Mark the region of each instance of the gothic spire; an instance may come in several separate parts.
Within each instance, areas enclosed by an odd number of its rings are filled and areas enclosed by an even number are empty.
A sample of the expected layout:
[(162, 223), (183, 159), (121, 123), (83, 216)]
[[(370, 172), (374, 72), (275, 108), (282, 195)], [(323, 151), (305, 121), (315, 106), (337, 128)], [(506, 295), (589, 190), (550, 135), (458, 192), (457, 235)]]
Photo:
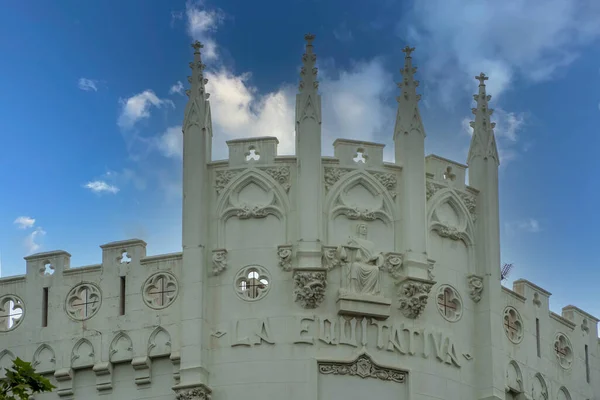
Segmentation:
[(421, 120), (418, 104), (421, 97), (415, 90), (419, 86), (419, 82), (413, 78), (418, 68), (412, 65), (412, 52), (416, 49), (408, 46), (401, 50), (405, 53), (405, 63), (404, 68), (400, 69), (403, 78), (402, 82), (397, 84), (401, 91), (401, 95), (397, 97), (398, 109), (394, 136), (400, 133), (406, 134), (415, 129), (419, 131), (425, 136), (425, 132)]
[[(191, 76), (188, 76), (188, 81), (191, 85), (190, 89), (185, 91), (189, 100), (185, 110), (184, 123), (184, 129), (191, 122), (195, 122), (202, 126), (207, 122), (206, 118), (210, 118), (210, 111), (208, 103), (209, 93), (206, 92), (205, 86), (208, 81), (204, 76), (205, 64), (202, 63), (200, 50), (204, 47), (199, 41), (195, 41), (191, 46), (194, 50), (194, 60), (188, 64), (192, 71)], [(193, 121), (190, 119), (198, 119)]]
[(473, 159), (479, 156), (485, 159), (490, 157), (494, 159), (497, 165), (499, 165), (499, 159), (495, 137), (493, 130), (496, 124), (490, 121), (490, 117), (493, 113), (493, 109), (489, 109), (489, 102), (491, 99), (491, 95), (487, 95), (485, 81), (489, 79), (483, 72), (474, 78), (479, 81), (479, 89), (477, 94), (472, 96), (476, 102), (476, 107), (472, 108), (472, 112), (475, 116), (475, 120), (470, 122), (470, 126), (474, 129), (471, 141), (467, 164), (470, 164)]
[(313, 50), (312, 42), (315, 38), (315, 35), (310, 33), (305, 35), (306, 45), (306, 50), (302, 58), (301, 78), (299, 88), (300, 93), (316, 93), (318, 88), (317, 73), (317, 69), (315, 66), (317, 57)]

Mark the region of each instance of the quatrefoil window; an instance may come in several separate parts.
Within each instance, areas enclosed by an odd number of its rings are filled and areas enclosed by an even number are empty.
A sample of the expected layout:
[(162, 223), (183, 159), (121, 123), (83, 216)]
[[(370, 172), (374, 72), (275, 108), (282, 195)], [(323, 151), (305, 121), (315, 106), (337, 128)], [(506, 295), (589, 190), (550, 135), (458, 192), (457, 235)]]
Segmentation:
[(438, 290), (437, 299), (437, 306), (440, 313), (445, 319), (451, 322), (456, 322), (462, 317), (462, 300), (458, 292), (452, 287), (448, 285), (441, 285)]
[(554, 350), (560, 364), (563, 368), (567, 369), (571, 367), (573, 362), (573, 352), (571, 343), (567, 336), (559, 332), (556, 336), (554, 343)]
[(178, 282), (174, 275), (168, 272), (159, 272), (150, 276), (145, 282), (142, 289), (144, 303), (149, 307), (155, 309), (162, 309), (171, 305), (178, 295)]
[(70, 289), (65, 301), (65, 310), (69, 317), (75, 320), (80, 321), (86, 320), (94, 316), (100, 308), (102, 300), (101, 291), (97, 285), (90, 283), (82, 283)]
[(234, 282), (236, 295), (243, 300), (250, 301), (256, 301), (266, 296), (270, 288), (270, 277), (268, 272), (264, 267), (252, 265), (254, 266), (247, 266), (241, 269), (236, 275)]
[(516, 344), (521, 342), (523, 338), (523, 322), (521, 317), (519, 313), (515, 308), (511, 307), (506, 307), (504, 311), (504, 329), (506, 334), (510, 341)]
[(25, 311), (24, 303), (20, 298), (14, 295), (6, 295), (1, 297), (0, 298), (0, 332), (7, 332), (12, 330), (19, 326), (23, 319)]

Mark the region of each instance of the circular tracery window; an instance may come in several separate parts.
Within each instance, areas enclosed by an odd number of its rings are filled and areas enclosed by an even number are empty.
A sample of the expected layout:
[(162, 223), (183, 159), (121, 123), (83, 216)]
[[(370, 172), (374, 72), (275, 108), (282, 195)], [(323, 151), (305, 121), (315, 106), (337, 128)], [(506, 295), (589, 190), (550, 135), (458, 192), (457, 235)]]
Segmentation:
[(521, 342), (523, 335), (523, 324), (522, 319), (518, 311), (514, 308), (509, 306), (505, 308), (504, 313), (504, 329), (506, 334), (510, 341), (516, 344)]
[(0, 298), (0, 332), (5, 332), (13, 330), (20, 325), (24, 317), (25, 309), (23, 301), (18, 297), (14, 295), (6, 295), (1, 297)]
[(559, 332), (556, 336), (554, 343), (554, 350), (560, 364), (563, 368), (567, 369), (571, 367), (573, 360), (573, 355), (572, 346), (567, 336)]
[(162, 309), (171, 305), (178, 295), (178, 282), (174, 275), (168, 272), (159, 272), (150, 276), (145, 282), (142, 289), (144, 303), (149, 307), (155, 309)]
[(441, 285), (438, 290), (437, 299), (437, 306), (440, 313), (445, 319), (451, 322), (456, 322), (462, 317), (462, 300), (459, 294), (452, 286), (446, 285)]
[(100, 308), (102, 300), (101, 292), (98, 286), (92, 283), (81, 283), (72, 288), (67, 295), (65, 302), (65, 310), (69, 317), (75, 320), (80, 321), (86, 320), (94, 316)]
[(266, 296), (270, 288), (270, 277), (268, 272), (264, 267), (252, 265), (244, 267), (237, 273), (234, 282), (234, 289), (239, 298), (248, 301), (256, 301)]

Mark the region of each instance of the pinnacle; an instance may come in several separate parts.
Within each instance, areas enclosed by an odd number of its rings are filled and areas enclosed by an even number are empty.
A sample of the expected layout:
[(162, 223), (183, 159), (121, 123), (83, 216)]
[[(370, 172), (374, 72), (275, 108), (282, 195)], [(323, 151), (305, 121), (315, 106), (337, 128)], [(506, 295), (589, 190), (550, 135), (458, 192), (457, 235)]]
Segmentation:
[(316, 35), (308, 33), (304, 37), (306, 41), (306, 50), (302, 57), (301, 78), (299, 86), (299, 90), (301, 93), (315, 91), (318, 89), (318, 85), (317, 76), (318, 70), (315, 65), (316, 63), (316, 55), (313, 51), (313, 45), (312, 43)]
[(188, 77), (188, 81), (191, 85), (191, 89), (185, 92), (191, 100), (197, 97), (203, 97), (204, 100), (208, 99), (208, 93), (205, 92), (205, 84), (209, 81), (203, 77), (203, 72), (206, 66), (202, 63), (200, 50), (204, 47), (202, 43), (196, 40), (191, 46), (194, 50), (194, 59), (189, 65), (193, 73)]

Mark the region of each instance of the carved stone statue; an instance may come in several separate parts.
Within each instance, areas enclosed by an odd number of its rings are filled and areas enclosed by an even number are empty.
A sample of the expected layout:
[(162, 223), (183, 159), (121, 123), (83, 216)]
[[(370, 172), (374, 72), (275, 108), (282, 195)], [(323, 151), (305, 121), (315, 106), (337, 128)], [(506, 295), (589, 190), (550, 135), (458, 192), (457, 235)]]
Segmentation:
[(350, 238), (347, 244), (338, 247), (339, 258), (348, 265), (344, 272), (346, 276), (346, 281), (344, 287), (344, 294), (364, 294), (377, 296), (381, 295), (380, 277), (380, 269), (384, 263), (384, 254), (374, 251), (374, 243), (366, 239), (367, 233), (367, 228), (366, 224), (358, 224), (357, 229), (358, 237)]
[(382, 291), (381, 278), (381, 270), (385, 263), (385, 255), (380, 252), (375, 251), (375, 244), (367, 239), (367, 224), (359, 223), (356, 229), (356, 236), (350, 238), (346, 244), (337, 247), (336, 254), (342, 265), (342, 279), (338, 302), (339, 314), (373, 316), (379, 318), (385, 318), (389, 317), (391, 300), (385, 298)]

